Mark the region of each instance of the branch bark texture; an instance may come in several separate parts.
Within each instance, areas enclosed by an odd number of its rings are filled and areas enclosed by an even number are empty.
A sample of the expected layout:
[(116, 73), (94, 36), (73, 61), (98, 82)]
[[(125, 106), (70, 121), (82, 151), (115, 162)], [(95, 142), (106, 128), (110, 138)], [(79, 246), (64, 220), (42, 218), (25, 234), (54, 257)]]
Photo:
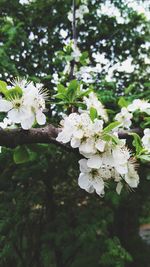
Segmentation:
[[(67, 150), (73, 150), (72, 148), (67, 145), (58, 142), (56, 139), (57, 136), (60, 131), (60, 129), (56, 127), (51, 124), (41, 128), (33, 128), (29, 130), (24, 130), (19, 128), (13, 129), (4, 129), (0, 128), (0, 146), (2, 146), (10, 148), (14, 148), (19, 145), (32, 144), (36, 143), (51, 144), (49, 143), (55, 144), (64, 148)], [(131, 138), (129, 135), (130, 132), (135, 132), (141, 135), (141, 133), (140, 129), (136, 128), (129, 131), (121, 131), (119, 134), (120, 139), (125, 138)]]

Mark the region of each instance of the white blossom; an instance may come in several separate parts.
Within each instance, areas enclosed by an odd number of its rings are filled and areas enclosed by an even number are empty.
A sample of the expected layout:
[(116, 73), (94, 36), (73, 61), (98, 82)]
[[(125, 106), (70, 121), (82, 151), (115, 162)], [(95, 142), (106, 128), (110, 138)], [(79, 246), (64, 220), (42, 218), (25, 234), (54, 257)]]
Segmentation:
[(120, 110), (122, 111), (115, 116), (115, 120), (121, 123), (121, 124), (122, 125), (118, 126), (124, 128), (129, 129), (132, 123), (131, 118), (132, 120), (133, 116), (132, 113), (128, 111), (129, 110), (125, 107), (124, 107)]
[(80, 145), (81, 141), (82, 138), (85, 137), (87, 138), (89, 136), (89, 132), (92, 126), (92, 122), (90, 119), (89, 115), (86, 113), (79, 114), (75, 113), (71, 113), (69, 116), (64, 119), (63, 123), (63, 127), (62, 131), (58, 134), (57, 141), (65, 143), (67, 143), (71, 141), (71, 145), (74, 147), (78, 147)]
[(150, 153), (150, 128), (146, 128), (144, 131), (144, 136), (142, 138), (142, 142), (145, 149)]
[(29, 82), (24, 78), (23, 79), (19, 77), (16, 78), (11, 81), (11, 86), (7, 86), (7, 89), (12, 89), (12, 88), (17, 86), (21, 88), (21, 89), (25, 89), (27, 86), (28, 85), (31, 83)]
[(134, 70), (135, 66), (133, 65), (132, 64), (133, 59), (130, 57), (125, 60), (126, 61), (121, 62), (119, 68), (118, 66), (118, 71), (121, 72), (132, 73)]
[(5, 129), (9, 127), (9, 129), (12, 124), (12, 122), (7, 118), (3, 118), (5, 119), (1, 122), (0, 123), (0, 128)]
[(118, 173), (121, 174), (126, 174), (128, 171), (128, 161), (131, 155), (130, 156), (130, 152), (125, 146), (121, 146), (119, 145), (115, 147), (112, 151), (113, 161), (113, 165)]
[[(92, 121), (89, 114), (85, 109), (80, 113), (73, 113), (68, 116), (66, 116), (62, 122), (62, 131), (58, 134), (57, 141), (61, 142), (66, 143), (70, 142), (71, 146), (79, 149), (79, 153), (85, 157), (85, 158), (79, 161), (81, 174), (80, 172), (78, 182), (80, 187), (90, 193), (96, 192), (99, 196), (104, 194), (104, 187), (108, 184), (109, 180), (111, 180), (118, 184), (116, 186), (116, 191), (119, 195), (125, 183), (126, 183), (132, 188), (136, 188), (139, 182), (139, 177), (131, 160), (131, 153), (126, 146), (126, 139), (120, 140), (118, 139), (118, 143), (113, 142), (113, 138), (106, 142), (104, 138), (105, 134), (103, 130), (103, 126), (104, 122), (103, 120), (96, 119)], [(111, 130), (108, 136), (114, 135), (118, 138), (117, 132)], [(128, 110), (122, 110), (122, 113), (128, 114)], [(88, 101), (87, 108), (88, 110), (91, 106)], [(97, 102), (94, 95), (94, 104)]]
[(124, 175), (124, 179), (128, 185), (132, 188), (136, 188), (138, 186), (139, 182), (139, 176), (136, 170), (135, 169), (134, 165), (133, 163), (129, 161), (128, 164), (128, 172)]
[(97, 16), (100, 17), (103, 15), (105, 15), (109, 17), (115, 17), (117, 22), (120, 24), (128, 23), (129, 20), (127, 16), (124, 17), (120, 12), (120, 10), (112, 3), (110, 2), (112, 1), (107, 1), (104, 3), (100, 4), (100, 6), (97, 10)]
[(54, 73), (52, 74), (52, 78), (51, 82), (57, 85), (58, 83), (59, 85), (59, 78), (58, 73)]
[(81, 52), (78, 47), (74, 44), (72, 44), (72, 48), (73, 52), (72, 51), (71, 55), (76, 62), (79, 62), (81, 56)]
[(100, 54), (98, 51), (97, 53), (93, 53), (92, 55), (95, 61), (95, 62), (105, 65), (109, 63), (109, 60), (106, 58), (106, 54), (104, 53)]
[(87, 160), (85, 159), (81, 159), (79, 162), (80, 166), (80, 170), (81, 172), (78, 179), (78, 183), (80, 187), (90, 193), (93, 193), (95, 190), (97, 194), (101, 196), (102, 195), (104, 194), (104, 182), (101, 176), (101, 172), (98, 170), (88, 168), (87, 164)]
[(92, 108), (96, 109), (97, 112), (100, 117), (106, 121), (108, 121), (108, 117), (105, 109), (104, 108), (103, 104), (99, 101), (95, 93), (91, 92), (88, 97), (84, 97), (84, 99), (83, 100), (87, 107), (87, 110), (90, 110)]
[(60, 30), (60, 34), (62, 38), (66, 38), (68, 34), (66, 30), (62, 29)]
[(133, 100), (133, 102), (127, 107), (128, 111), (133, 112), (134, 112), (138, 110), (141, 112), (144, 112), (148, 114), (149, 116), (150, 114), (150, 103), (148, 101), (139, 99), (137, 99)]
[(117, 195), (118, 193), (120, 195), (122, 188), (123, 188), (123, 184), (120, 182), (118, 182), (116, 188)]
[(76, 77), (84, 82), (88, 84), (90, 84), (94, 82), (94, 69), (92, 67), (88, 66), (82, 66), (79, 71), (76, 72)]
[[(79, 24), (83, 24), (84, 22), (84, 15), (90, 12), (89, 11), (89, 10), (86, 4), (82, 4), (82, 6), (81, 4), (77, 10), (76, 8), (76, 20)], [(68, 16), (68, 20), (72, 22), (73, 22), (73, 11), (69, 11)]]
[[(0, 112), (6, 112), (8, 118), (12, 123), (17, 124), (21, 124), (21, 127), (26, 130), (31, 128), (35, 122), (35, 121), (40, 125), (44, 125), (46, 121), (46, 117), (44, 113), (43, 112), (45, 108), (45, 100), (47, 97), (47, 93), (39, 87), (35, 87), (32, 83), (26, 83), (23, 81), (21, 82), (17, 80), (16, 85), (20, 87), (22, 86), (21, 91), (22, 89), (22, 95), (19, 95), (16, 91), (16, 94), (11, 96), (8, 100), (4, 99), (0, 99)], [(12, 85), (15, 85), (14, 81)]]
[(25, 4), (29, 4), (30, 0), (19, 0), (20, 4), (23, 4), (21, 5)]
[(95, 147), (95, 143), (94, 138), (88, 138), (84, 140), (83, 140), (79, 147), (79, 150), (80, 154), (81, 154), (86, 157), (88, 158), (94, 155), (96, 152), (97, 151)]
[(96, 154), (92, 156), (87, 160), (87, 165), (89, 168), (98, 169), (102, 166), (103, 163), (102, 156), (101, 154)]

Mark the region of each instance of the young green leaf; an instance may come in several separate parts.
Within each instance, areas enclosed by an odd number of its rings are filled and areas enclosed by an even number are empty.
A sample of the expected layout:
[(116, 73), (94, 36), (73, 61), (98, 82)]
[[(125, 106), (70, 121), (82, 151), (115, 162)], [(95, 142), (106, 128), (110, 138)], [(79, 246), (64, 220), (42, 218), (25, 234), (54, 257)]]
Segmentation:
[(104, 134), (105, 133), (108, 133), (112, 131), (114, 129), (120, 125), (120, 122), (116, 121), (117, 122), (113, 122), (108, 125), (108, 126), (103, 129)]
[(67, 89), (67, 94), (66, 94), (68, 98), (69, 101), (72, 102), (74, 101), (76, 97), (79, 84), (77, 80), (72, 80), (69, 84), (69, 85)]
[(90, 117), (93, 122), (94, 120), (95, 119), (98, 117), (97, 110), (95, 108), (91, 107), (90, 110)]
[(144, 162), (150, 162), (150, 155), (141, 155), (137, 158), (143, 161)]
[(140, 154), (143, 149), (143, 148), (140, 136), (136, 133), (129, 133), (129, 135), (133, 136), (134, 140), (133, 139), (133, 143), (132, 143), (136, 150), (136, 155), (140, 155)]
[(14, 151), (13, 157), (14, 161), (16, 164), (20, 164), (35, 160), (36, 159), (38, 154), (37, 153), (33, 148), (34, 148), (34, 145), (32, 148), (32, 145), (29, 146), (31, 147), (29, 147), (25, 145), (23, 146), (18, 146)]
[(18, 164), (26, 163), (26, 162), (30, 161), (30, 154), (26, 147), (27, 146), (18, 146), (14, 151), (13, 158), (15, 163)]
[(128, 102), (126, 101), (124, 97), (120, 97), (119, 102), (118, 100), (118, 105), (122, 108), (123, 107), (127, 107), (128, 106)]
[(5, 95), (6, 94), (8, 90), (7, 89), (7, 83), (3, 81), (0, 81), (0, 93), (4, 94)]

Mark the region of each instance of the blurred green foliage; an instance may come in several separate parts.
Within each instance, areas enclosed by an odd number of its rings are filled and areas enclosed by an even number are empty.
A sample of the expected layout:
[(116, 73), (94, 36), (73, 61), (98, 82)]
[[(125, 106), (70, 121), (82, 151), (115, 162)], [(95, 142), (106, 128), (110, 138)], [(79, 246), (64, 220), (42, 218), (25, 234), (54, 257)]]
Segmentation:
[[(138, 236), (139, 223), (148, 222), (146, 218), (150, 218), (149, 195), (149, 181), (145, 179), (150, 171), (141, 165), (141, 186), (135, 193), (124, 192), (120, 197), (110, 190), (103, 199), (95, 195), (90, 195), (83, 191), (77, 186), (78, 168), (78, 156), (51, 145), (36, 145), (24, 146), (24, 151), (20, 161), (20, 150), (18, 146), (14, 151), (4, 148), (0, 158), (0, 267), (102, 267), (139, 267), (143, 266), (148, 267), (150, 261), (149, 248)], [(63, 67), (59, 62), (53, 60), (55, 52), (61, 50), (63, 46), (60, 34), (60, 29), (66, 29), (71, 37), (71, 26), (67, 18), (67, 14), (71, 6), (71, 0), (36, 0), (26, 5), (21, 5), (18, 0), (0, 0), (0, 68), (1, 78), (6, 80), (15, 76), (27, 76), (35, 82), (42, 82), (50, 91), (51, 95), (55, 94), (51, 81), (52, 73), (56, 71), (62, 71)], [(117, 24), (115, 17), (102, 16), (100, 20), (95, 14), (100, 1), (96, 0), (93, 5), (89, 0), (90, 13), (86, 16), (84, 24), (79, 26), (78, 31), (80, 35), (79, 47), (83, 51), (88, 51), (91, 59), (91, 45), (93, 51), (107, 52), (107, 57), (114, 62), (119, 58), (125, 59), (128, 54), (133, 56), (135, 64), (140, 65), (140, 70), (127, 76), (123, 73), (116, 73), (118, 84), (114, 82), (106, 82), (103, 76), (97, 83), (96, 87), (99, 96), (108, 109), (116, 108), (118, 94), (125, 94), (126, 100), (136, 97), (145, 97), (149, 98), (150, 94), (148, 79), (145, 62), (139, 57), (139, 53), (149, 53), (141, 46), (149, 41), (149, 24), (143, 15), (139, 15), (126, 5), (124, 1), (114, 0), (114, 4), (123, 12), (128, 12), (130, 19), (129, 25)], [(59, 118), (54, 114), (49, 120), (56, 122)], [(143, 30), (138, 32), (137, 27), (142, 25)], [(103, 47), (102, 40), (106, 40), (107, 45)], [(52, 115), (51, 109), (48, 115)]]

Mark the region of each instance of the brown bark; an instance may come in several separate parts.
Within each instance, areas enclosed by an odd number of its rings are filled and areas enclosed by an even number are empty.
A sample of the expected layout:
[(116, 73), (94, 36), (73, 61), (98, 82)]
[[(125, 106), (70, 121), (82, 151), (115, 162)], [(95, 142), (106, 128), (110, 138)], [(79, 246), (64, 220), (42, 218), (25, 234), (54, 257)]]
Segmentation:
[[(2, 146), (10, 148), (14, 148), (19, 145), (31, 144), (36, 143), (43, 143), (48, 144), (52, 143), (65, 148), (67, 150), (73, 150), (68, 145), (60, 143), (61, 142), (56, 141), (56, 138), (60, 130), (60, 129), (54, 126), (50, 124), (46, 126), (41, 128), (32, 128), (29, 130), (24, 130), (19, 128), (13, 129), (1, 129), (0, 127), (0, 146)], [(119, 136), (121, 139), (124, 138), (129, 138), (129, 134), (130, 132), (134, 132), (140, 134), (142, 134), (141, 133), (140, 129), (133, 129), (129, 131), (120, 131)]]

